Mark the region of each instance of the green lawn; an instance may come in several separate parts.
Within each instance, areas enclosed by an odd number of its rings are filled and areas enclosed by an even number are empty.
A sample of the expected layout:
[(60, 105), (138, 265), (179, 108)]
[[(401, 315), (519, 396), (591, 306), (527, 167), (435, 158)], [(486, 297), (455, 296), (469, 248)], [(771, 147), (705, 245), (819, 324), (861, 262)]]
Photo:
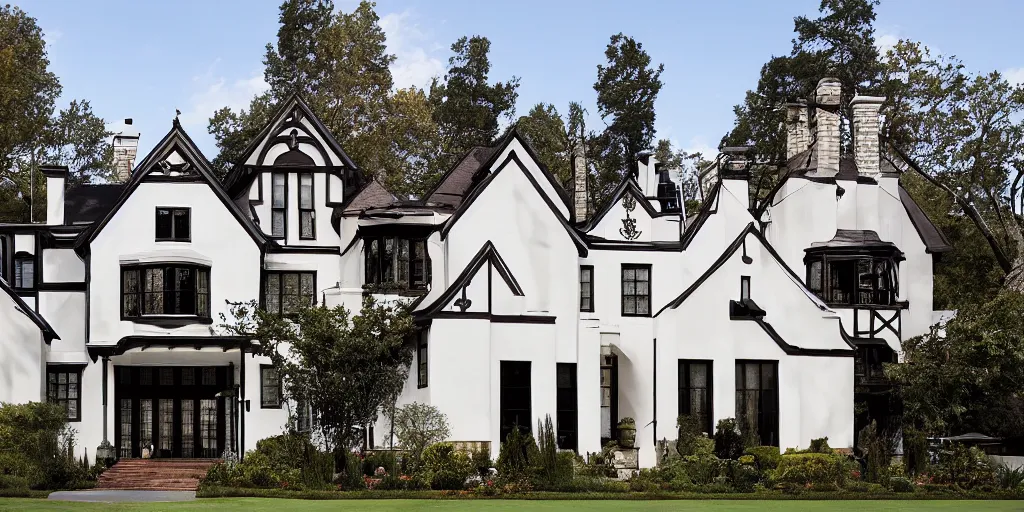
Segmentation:
[(730, 501), (726, 500), (702, 501), (518, 501), (508, 500), (356, 500), (318, 501), (254, 498), (219, 498), (180, 503), (136, 504), (92, 504), (33, 499), (0, 499), (0, 510), (25, 511), (89, 510), (110, 512), (137, 511), (235, 510), (249, 512), (269, 511), (282, 512), (294, 510), (313, 511), (324, 510), (385, 512), (452, 511), (519, 512), (534, 511), (634, 511), (749, 511), (753, 512), (856, 511), (904, 512), (931, 511), (1024, 511), (1024, 501)]

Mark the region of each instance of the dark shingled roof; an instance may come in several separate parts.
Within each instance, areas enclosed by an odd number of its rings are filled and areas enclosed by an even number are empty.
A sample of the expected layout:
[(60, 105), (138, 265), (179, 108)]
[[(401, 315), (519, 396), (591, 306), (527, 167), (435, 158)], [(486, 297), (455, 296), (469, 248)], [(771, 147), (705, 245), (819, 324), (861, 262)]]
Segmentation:
[(442, 177), (438, 184), (425, 198), (425, 203), (431, 203), (449, 205), (453, 208), (458, 208), (464, 198), (470, 193), (473, 183), (473, 178), (483, 164), (487, 162), (501, 146), (491, 147), (476, 147), (470, 150), (465, 157)]
[(65, 197), (65, 224), (91, 223), (101, 219), (107, 214), (117, 201), (123, 190), (124, 184), (118, 183), (114, 184), (93, 184), (81, 185), (67, 190)]
[(354, 214), (358, 214), (368, 209), (384, 207), (391, 205), (397, 202), (397, 198), (376, 180), (372, 180), (356, 194), (345, 208), (343, 213), (347, 215)]
[(882, 241), (879, 236), (875, 231), (867, 230), (854, 230), (838, 229), (833, 239), (826, 242), (815, 242), (811, 244), (811, 248), (825, 247), (829, 248), (862, 247), (880, 247), (889, 248), (896, 247), (890, 242)]
[(926, 248), (926, 252), (931, 253), (941, 253), (949, 251), (953, 249), (948, 240), (941, 231), (932, 222), (925, 213), (904, 188), (900, 185), (899, 190), (899, 197), (910, 219)]

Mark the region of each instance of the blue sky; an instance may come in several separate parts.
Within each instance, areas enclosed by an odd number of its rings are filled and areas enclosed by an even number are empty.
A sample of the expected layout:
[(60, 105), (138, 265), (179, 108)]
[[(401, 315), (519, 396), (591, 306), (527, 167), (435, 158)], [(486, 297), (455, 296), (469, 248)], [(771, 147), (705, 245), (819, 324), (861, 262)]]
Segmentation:
[[(761, 65), (772, 56), (790, 52), (794, 15), (817, 16), (817, 0), (681, 2), (522, 0), (516, 2), (381, 0), (376, 7), (391, 50), (398, 58), (393, 68), (397, 86), (424, 85), (444, 71), (452, 41), (463, 35), (481, 34), (491, 39), (492, 79), (521, 78), (517, 113), (525, 113), (535, 102), (551, 102), (564, 114), (570, 101), (580, 101), (589, 109), (591, 127), (602, 127), (595, 104), (596, 65), (604, 62), (603, 52), (610, 35), (621, 31), (640, 40), (655, 62), (664, 63), (663, 88), (656, 104), (658, 138), (667, 138), (686, 150), (712, 149), (733, 123), (732, 108), (756, 82)], [(15, 3), (37, 19), (47, 36), (51, 66), (63, 85), (62, 105), (74, 98), (89, 99), (94, 109), (116, 131), (122, 118), (131, 117), (141, 134), (140, 158), (168, 131), (176, 108), (182, 110), (182, 123), (210, 159), (216, 154), (216, 146), (206, 130), (207, 118), (220, 106), (243, 107), (263, 87), (262, 57), (266, 43), (276, 40), (279, 0), (76, 1), (60, 0), (22, 0)], [(876, 36), (882, 46), (904, 37), (920, 41), (945, 54), (956, 54), (974, 71), (1005, 71), (1013, 80), (1024, 83), (1024, 35), (1018, 23), (1024, 15), (1024, 2), (994, 1), (884, 0), (877, 10)], [(350, 10), (356, 2), (336, 0), (339, 9)]]

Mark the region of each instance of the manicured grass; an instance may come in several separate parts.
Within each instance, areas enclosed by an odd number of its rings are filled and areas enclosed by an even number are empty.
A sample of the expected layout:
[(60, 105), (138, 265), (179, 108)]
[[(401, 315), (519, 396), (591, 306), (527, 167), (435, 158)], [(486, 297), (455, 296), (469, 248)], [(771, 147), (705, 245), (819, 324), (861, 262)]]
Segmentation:
[(380, 512), (453, 511), (516, 512), (539, 511), (606, 511), (613, 512), (636, 511), (663, 512), (676, 511), (712, 512), (727, 511), (772, 512), (861, 511), (900, 512), (953, 511), (1024, 511), (1024, 501), (762, 501), (758, 500), (738, 501), (718, 500), (712, 501), (568, 501), (462, 500), (378, 500), (318, 501), (254, 498), (217, 498), (178, 503), (126, 504), (73, 503), (50, 500), (28, 499), (0, 499), (0, 510), (23, 511), (42, 511), (75, 510), (112, 512), (129, 511), (141, 511), (232, 510), (249, 512), (272, 511), (277, 512), (297, 510), (306, 511), (357, 511)]

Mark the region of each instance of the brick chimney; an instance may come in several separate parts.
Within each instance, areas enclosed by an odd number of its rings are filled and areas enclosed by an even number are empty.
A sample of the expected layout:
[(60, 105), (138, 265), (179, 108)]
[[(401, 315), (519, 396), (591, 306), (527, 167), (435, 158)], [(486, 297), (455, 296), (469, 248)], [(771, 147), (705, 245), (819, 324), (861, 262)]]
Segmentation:
[(817, 85), (815, 95), (815, 113), (817, 166), (816, 175), (822, 177), (834, 177), (839, 172), (840, 148), (840, 118), (839, 114), (841, 87), (839, 80), (834, 78), (822, 78)]
[(588, 173), (586, 161), (583, 150), (582, 145), (576, 145), (573, 152), (572, 162), (573, 176), (573, 198), (574, 214), (576, 222), (582, 222), (586, 220), (589, 214), (588, 207)]
[(47, 204), (46, 225), (63, 225), (65, 220), (64, 217), (64, 207), (67, 177), (68, 177), (68, 168), (65, 166), (41, 166), (40, 170), (46, 179), (46, 200)]
[(786, 156), (787, 160), (804, 151), (808, 148), (811, 142), (811, 136), (808, 115), (808, 107), (805, 99), (800, 101), (786, 104), (787, 132), (787, 152)]
[(854, 148), (854, 155), (859, 175), (876, 179), (880, 176), (879, 130), (880, 126), (879, 117), (880, 108), (885, 101), (885, 97), (863, 96), (858, 95), (853, 98), (851, 102), (853, 120), (852, 124)]
[(116, 181), (124, 183), (130, 179), (135, 162), (140, 134), (133, 126), (133, 121), (130, 117), (124, 120), (125, 126), (123, 130), (115, 134), (112, 142)]

